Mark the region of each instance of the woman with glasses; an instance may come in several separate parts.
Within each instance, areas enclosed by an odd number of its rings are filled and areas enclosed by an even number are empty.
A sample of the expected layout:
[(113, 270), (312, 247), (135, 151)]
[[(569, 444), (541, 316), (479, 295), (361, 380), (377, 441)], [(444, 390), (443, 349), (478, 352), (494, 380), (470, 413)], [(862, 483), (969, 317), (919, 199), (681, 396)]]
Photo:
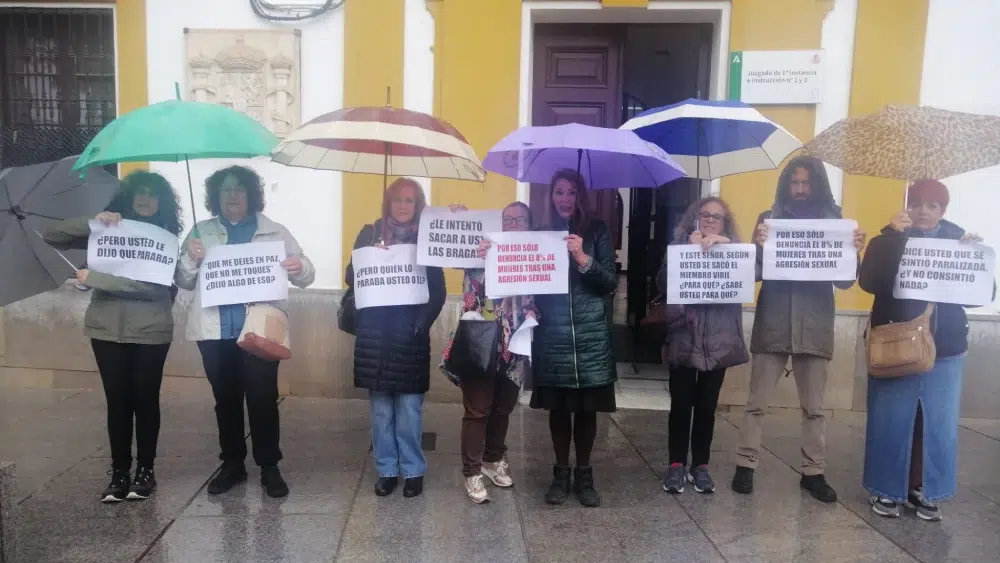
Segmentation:
[[(667, 305), (667, 339), (663, 349), (663, 358), (670, 371), (669, 386), (671, 401), (668, 436), (669, 466), (663, 485), (664, 490), (673, 494), (683, 493), (686, 482), (693, 484), (696, 492), (707, 494), (714, 492), (715, 486), (708, 471), (709, 458), (714, 431), (714, 417), (726, 369), (749, 361), (742, 328), (742, 304), (707, 304), (702, 305)], [(695, 244), (707, 251), (714, 245), (738, 242), (736, 225), (728, 205), (718, 197), (708, 197), (695, 202), (686, 212), (674, 233), (672, 244)], [(664, 257), (664, 265), (656, 279), (659, 289), (665, 293), (666, 261)]]

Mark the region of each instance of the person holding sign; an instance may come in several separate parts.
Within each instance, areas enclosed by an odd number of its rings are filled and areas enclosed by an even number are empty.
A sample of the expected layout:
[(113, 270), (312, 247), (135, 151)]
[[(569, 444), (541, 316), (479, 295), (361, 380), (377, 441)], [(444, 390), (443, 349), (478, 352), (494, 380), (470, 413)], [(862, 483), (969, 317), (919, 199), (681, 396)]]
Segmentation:
[[(838, 495), (825, 479), (825, 416), (823, 410), (828, 365), (833, 355), (835, 308), (833, 288), (848, 289), (855, 283), (852, 279), (840, 281), (811, 281), (763, 280), (758, 299), (750, 345), (752, 360), (749, 395), (740, 431), (736, 471), (731, 486), (736, 493), (749, 494), (753, 492), (753, 475), (760, 456), (763, 419), (774, 390), (783, 375), (790, 356), (802, 409), (802, 460), (800, 486), (818, 500), (828, 503), (836, 502)], [(841, 209), (835, 203), (823, 163), (814, 157), (799, 156), (792, 159), (780, 174), (774, 205), (758, 217), (753, 241), (758, 245), (758, 268), (762, 268), (763, 246), (768, 239), (767, 219), (815, 220), (842, 218)], [(853, 240), (854, 245), (859, 251), (864, 247), (865, 233), (856, 229)]]
[[(286, 271), (289, 282), (300, 288), (308, 287), (314, 281), (315, 269), (292, 234), (282, 225), (262, 214), (265, 204), (262, 178), (249, 167), (233, 166), (215, 172), (206, 181), (206, 207), (213, 217), (198, 223), (186, 238), (176, 277), (178, 287), (195, 292), (186, 329), (186, 338), (197, 342), (206, 374), (213, 391), (223, 466), (208, 486), (208, 494), (222, 494), (249, 477), (244, 466), (247, 453), (244, 428), (244, 400), (249, 420), (254, 460), (261, 469), (261, 484), (270, 497), (278, 498), (288, 495), (288, 487), (277, 467), (282, 455), (279, 447), (278, 376), (279, 362), (262, 359), (240, 348), (237, 343), (246, 322), (250, 303), (204, 307), (198, 289), (202, 263), (208, 249), (218, 246), (265, 242), (283, 242), (286, 258), (279, 266)], [(287, 314), (287, 301), (275, 301), (268, 304)]]
[[(712, 493), (716, 489), (708, 469), (718, 399), (727, 369), (746, 363), (749, 358), (743, 334), (742, 303), (719, 303), (695, 305), (667, 305), (667, 338), (663, 349), (664, 363), (670, 370), (669, 389), (671, 400), (668, 441), (669, 467), (663, 485), (665, 491), (675, 494), (683, 493), (685, 481), (692, 483), (698, 493)], [(689, 207), (675, 231), (672, 244), (699, 244), (706, 252), (714, 245), (738, 242), (737, 228), (728, 204), (716, 196), (699, 200)], [(666, 294), (666, 275), (667, 261), (664, 257), (664, 267), (656, 278), (660, 291)], [(689, 446), (691, 458), (688, 466)]]
[[(487, 299), (485, 269), (466, 269), (463, 281), (463, 301), (462, 316), (469, 314), (496, 323), (497, 341), (491, 364), (496, 366), (496, 372), (487, 378), (470, 377), (462, 373), (453, 373), (447, 370), (455, 338), (453, 333), (444, 351), (440, 368), (452, 382), (461, 387), (465, 412), (463, 417), (461, 434), (463, 473), (467, 495), (476, 504), (488, 502), (489, 496), (483, 477), (489, 478), (497, 487), (507, 488), (514, 485), (505, 456), (507, 449), (505, 442), (511, 413), (517, 403), (524, 378), (530, 368), (530, 357), (511, 352), (512, 338), (526, 320), (539, 318), (532, 296), (516, 296), (499, 299)], [(530, 230), (532, 221), (529, 206), (520, 202), (513, 202), (502, 210), (502, 228), (504, 232)], [(491, 241), (485, 238), (478, 245), (478, 255), (485, 260)], [(461, 209), (465, 206), (455, 205), (454, 209)], [(482, 345), (492, 346), (491, 342)]]
[[(957, 449), (962, 379), (968, 343), (968, 323), (963, 305), (934, 302), (930, 322), (935, 351), (933, 367), (928, 371), (905, 376), (880, 378), (869, 376), (867, 382), (867, 417), (863, 487), (872, 494), (871, 507), (876, 514), (887, 517), (899, 516), (902, 503), (915, 510), (918, 517), (930, 521), (941, 520), (936, 502), (952, 497), (956, 491)], [(863, 259), (859, 281), (861, 288), (874, 296), (870, 321), (872, 329), (892, 323), (903, 323), (918, 318), (929, 309), (926, 301), (894, 298), (900, 265), (907, 260), (924, 260), (905, 257), (908, 241), (923, 239), (944, 239), (976, 243), (983, 239), (942, 218), (950, 199), (946, 185), (934, 180), (921, 180), (908, 187), (907, 210), (895, 215), (879, 235), (873, 238)], [(946, 256), (927, 258), (929, 270), (941, 269), (950, 264)]]
[[(404, 480), (404, 497), (414, 497), (421, 494), (427, 465), (422, 447), (422, 405), (430, 384), (430, 329), (440, 313), (447, 296), (443, 269), (427, 265), (425, 283), (428, 287), (422, 303), (362, 307), (356, 310), (356, 337), (354, 351), (354, 387), (369, 390), (371, 408), (372, 452), (378, 477), (375, 487), (376, 496), (388, 496), (394, 492), (401, 473)], [(384, 194), (381, 218), (361, 229), (354, 243), (355, 250), (371, 247), (386, 249), (394, 245), (416, 245), (420, 216), (427, 203), (424, 194), (418, 182), (408, 178), (400, 178), (392, 183)], [(346, 268), (345, 284), (348, 288), (344, 300), (352, 299), (358, 289), (353, 258)]]
[[(112, 461), (111, 482), (101, 495), (102, 502), (117, 502), (126, 499), (146, 499), (153, 493), (156, 483), (153, 469), (160, 426), (160, 390), (166, 357), (173, 339), (174, 322), (171, 310), (176, 291), (173, 286), (162, 285), (81, 269), (76, 276), (80, 284), (94, 290), (84, 321), (104, 388), (108, 413), (108, 431)], [(103, 225), (115, 226), (125, 219), (151, 224), (179, 237), (182, 226), (177, 195), (168, 181), (159, 174), (136, 170), (125, 178), (118, 193), (105, 211), (94, 218)], [(90, 235), (90, 216), (59, 222), (44, 233), (44, 241), (58, 249), (86, 249)], [(133, 421), (136, 446), (136, 472), (131, 476)]]
[[(563, 504), (573, 490), (583, 506), (598, 507), (602, 501), (595, 487), (593, 470), (590, 463), (597, 430), (597, 413), (616, 411), (614, 383), (617, 379), (616, 366), (612, 353), (609, 326), (610, 298), (617, 286), (614, 249), (609, 228), (585, 209), (586, 187), (581, 176), (574, 170), (561, 170), (554, 175), (549, 187), (548, 209), (542, 218), (541, 230), (570, 232), (565, 241), (571, 260), (568, 295), (537, 295), (535, 301), (540, 317), (534, 335), (532, 350), (532, 377), (534, 384), (530, 407), (549, 410), (549, 426), (556, 458), (553, 481), (544, 499), (550, 504)], [(575, 444), (576, 466), (571, 475), (569, 456), (571, 443)]]

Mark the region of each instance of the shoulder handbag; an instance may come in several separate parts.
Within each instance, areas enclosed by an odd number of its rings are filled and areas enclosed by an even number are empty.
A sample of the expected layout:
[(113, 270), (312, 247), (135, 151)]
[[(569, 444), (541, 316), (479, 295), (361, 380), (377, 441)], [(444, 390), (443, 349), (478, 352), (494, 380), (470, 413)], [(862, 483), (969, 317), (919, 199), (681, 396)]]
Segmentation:
[[(338, 328), (342, 331), (356, 337), (358, 311), (356, 307), (353, 283), (345, 292), (341, 300), (338, 312)], [(363, 228), (371, 228), (371, 236), (368, 245), (374, 244), (376, 238), (374, 225), (367, 225)]]
[(461, 381), (480, 380), (493, 377), (497, 369), (499, 329), (499, 323), (494, 320), (460, 320), (454, 336), (449, 355), (444, 362), (444, 369), (453, 374)]
[(248, 306), (245, 323), (237, 343), (240, 348), (254, 356), (269, 361), (276, 361), (291, 359), (288, 318), (287, 314), (279, 308), (265, 304), (253, 304)]
[(909, 321), (897, 323), (891, 323), (877, 327), (871, 327), (870, 322), (867, 332), (867, 366), (869, 375), (875, 378), (885, 378), (902, 377), (922, 373), (932, 369), (936, 360), (936, 348), (931, 327), (931, 317), (934, 311), (934, 303), (929, 303), (921, 315)]

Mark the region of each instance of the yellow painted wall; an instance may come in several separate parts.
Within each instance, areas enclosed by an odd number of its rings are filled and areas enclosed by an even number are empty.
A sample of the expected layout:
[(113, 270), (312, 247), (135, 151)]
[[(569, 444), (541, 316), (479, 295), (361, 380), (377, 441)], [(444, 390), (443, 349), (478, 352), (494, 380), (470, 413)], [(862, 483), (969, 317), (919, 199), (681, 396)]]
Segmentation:
[(648, 6), (648, 0), (601, 0), (602, 6), (608, 8), (644, 8)]
[[(353, 0), (345, 3), (344, 70), (344, 107), (373, 106), (386, 106), (387, 87), (391, 95), (390, 104), (395, 107), (403, 107), (404, 15), (404, 0)], [(342, 269), (346, 269), (357, 234), (364, 225), (378, 218), (383, 194), (383, 176), (345, 173), (343, 177), (343, 213), (342, 230), (343, 252)]]
[[(889, 103), (906, 104), (919, 104), (923, 57), (927, 22), (928, 0), (872, 0), (859, 2), (855, 35), (855, 51), (849, 115), (854, 116), (876, 112)], [(902, 181), (853, 176), (847, 176), (844, 183), (843, 200), (845, 216), (855, 218), (871, 238), (888, 223), (889, 217), (902, 209), (905, 185)], [(838, 307), (856, 309), (869, 309), (872, 297), (856, 287), (848, 292), (840, 292)]]

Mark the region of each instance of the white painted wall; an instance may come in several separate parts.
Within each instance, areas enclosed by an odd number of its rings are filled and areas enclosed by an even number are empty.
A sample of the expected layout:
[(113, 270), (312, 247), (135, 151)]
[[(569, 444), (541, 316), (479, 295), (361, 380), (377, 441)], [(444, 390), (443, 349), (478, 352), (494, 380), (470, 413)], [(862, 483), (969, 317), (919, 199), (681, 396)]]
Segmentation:
[[(821, 39), (821, 48), (825, 51), (823, 97), (823, 102), (817, 105), (815, 131), (818, 134), (841, 119), (848, 117), (852, 76), (857, 9), (858, 0), (837, 0), (823, 22)], [(843, 183), (844, 175), (843, 171), (830, 165), (826, 165), (828, 175), (834, 197), (838, 204), (842, 204)]]
[[(1000, 116), (1000, 36), (995, 26), (1000, 20), (1000, 3), (996, 0), (930, 0), (920, 101), (924, 105), (959, 111)], [(996, 219), (996, 210), (1000, 204), (1000, 167), (994, 167), (942, 180), (949, 188), (951, 201), (945, 217), (970, 231), (982, 234), (986, 243), (997, 249), (1000, 244), (1000, 223)], [(991, 307), (979, 309), (980, 312), (996, 312), (1000, 309), (995, 302)], [(899, 64), (911, 64), (901, 60)]]
[[(297, 28), (301, 30), (301, 106), (303, 122), (343, 106), (344, 74), (344, 17), (342, 8), (317, 18), (287, 24), (268, 22), (255, 16), (247, 0), (147, 0), (147, 42), (149, 101), (153, 103), (174, 98), (174, 82), (180, 82), (184, 92), (184, 29), (244, 29)], [(340, 173), (286, 167), (261, 158), (250, 160), (212, 160), (192, 161), (191, 168), (197, 216), (201, 220), (209, 217), (203, 205), (205, 180), (214, 170), (234, 164), (251, 165), (265, 180), (267, 215), (290, 229), (318, 269), (314, 288), (338, 288), (342, 285), (341, 274), (342, 177)], [(191, 227), (191, 201), (187, 194), (188, 184), (184, 164), (151, 163), (151, 170), (164, 174), (183, 195), (187, 227)]]
[[(405, 0), (404, 41), (404, 71), (403, 84), (404, 108), (433, 115), (434, 87), (434, 57), (433, 50), (435, 31), (434, 19), (427, 8), (426, 0)], [(423, 178), (414, 178), (423, 188), (428, 201), (431, 201), (432, 180)]]

